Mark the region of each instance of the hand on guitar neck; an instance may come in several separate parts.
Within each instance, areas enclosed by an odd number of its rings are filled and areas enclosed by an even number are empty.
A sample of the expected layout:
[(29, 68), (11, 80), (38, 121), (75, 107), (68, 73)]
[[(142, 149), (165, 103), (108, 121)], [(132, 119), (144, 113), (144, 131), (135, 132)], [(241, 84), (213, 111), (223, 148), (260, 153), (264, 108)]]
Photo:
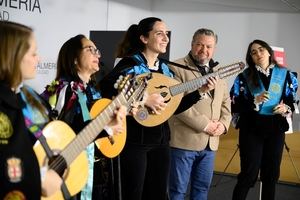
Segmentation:
[(108, 134), (108, 139), (112, 145), (115, 143), (114, 137), (113, 136), (124, 132), (126, 127), (123, 120), (124, 119), (126, 118), (127, 108), (127, 107), (121, 105), (121, 106), (114, 111), (114, 116), (111, 122), (109, 122), (109, 124), (104, 127), (104, 128)]
[(114, 111), (115, 118), (114, 116), (113, 120), (107, 125), (112, 130), (112, 134), (117, 134), (121, 133), (125, 131), (125, 127), (123, 125), (123, 119), (125, 119), (127, 112), (127, 107), (122, 105)]
[(217, 83), (219, 79), (217, 76), (215, 77), (209, 77), (207, 80), (207, 84), (206, 84), (199, 88), (200, 93), (206, 93), (212, 90), (214, 90)]

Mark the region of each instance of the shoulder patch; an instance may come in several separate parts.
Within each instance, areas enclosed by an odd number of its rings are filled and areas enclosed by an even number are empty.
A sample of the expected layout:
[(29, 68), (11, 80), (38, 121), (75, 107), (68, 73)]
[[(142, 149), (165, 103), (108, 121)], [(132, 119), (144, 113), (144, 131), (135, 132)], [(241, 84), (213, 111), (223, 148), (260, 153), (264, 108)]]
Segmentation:
[(22, 166), (22, 162), (20, 158), (13, 157), (6, 159), (7, 169), (7, 174), (10, 182), (15, 183), (20, 182), (22, 180), (23, 174)]
[(1, 112), (0, 113), (0, 144), (8, 144), (8, 139), (12, 136), (13, 132), (13, 127), (9, 118), (5, 113)]

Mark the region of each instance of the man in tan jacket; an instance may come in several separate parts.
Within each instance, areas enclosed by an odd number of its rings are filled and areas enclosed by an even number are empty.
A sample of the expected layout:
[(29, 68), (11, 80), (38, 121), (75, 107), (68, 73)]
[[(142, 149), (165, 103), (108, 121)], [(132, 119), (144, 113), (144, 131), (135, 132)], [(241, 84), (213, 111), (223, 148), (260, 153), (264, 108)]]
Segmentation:
[[(171, 139), (170, 143), (171, 149), (171, 165), (169, 191), (171, 200), (184, 200), (189, 181), (191, 182), (191, 190), (190, 199), (206, 200), (213, 175), (215, 152), (218, 148), (219, 140), (219, 136), (228, 130), (231, 119), (230, 101), (229, 92), (225, 81), (215, 77), (209, 79), (207, 84), (198, 89), (201, 99), (189, 109), (179, 114), (173, 116), (169, 119), (169, 123), (171, 131)], [(174, 72), (176, 77), (179, 81), (184, 82), (199, 77), (216, 70), (218, 68), (212, 58), (214, 54), (217, 42), (217, 35), (211, 30), (202, 28), (196, 31), (193, 37), (189, 54), (183, 58), (176, 61), (176, 63), (186, 66), (192, 70), (171, 66), (170, 67)]]

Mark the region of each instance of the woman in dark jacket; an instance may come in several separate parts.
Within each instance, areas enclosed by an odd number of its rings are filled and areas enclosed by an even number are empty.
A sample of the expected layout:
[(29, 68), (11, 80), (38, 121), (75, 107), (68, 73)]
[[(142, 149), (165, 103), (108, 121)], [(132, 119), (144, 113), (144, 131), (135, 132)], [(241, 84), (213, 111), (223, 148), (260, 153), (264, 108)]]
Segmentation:
[[(23, 80), (34, 79), (36, 72), (36, 68), (39, 58), (37, 52), (36, 41), (32, 29), (24, 25), (7, 21), (0, 21), (0, 103), (0, 195), (0, 199), (24, 199), (37, 200), (41, 199), (41, 195), (50, 195), (59, 190), (62, 181), (56, 172), (52, 169), (48, 170), (46, 166), (40, 168), (37, 158), (33, 150), (33, 146), (36, 140), (43, 137), (41, 130), (49, 120), (47, 107), (43, 105), (42, 101), (34, 91), (27, 86), (23, 86)], [(35, 131), (29, 127), (39, 127)]]
[[(122, 196), (123, 200), (127, 200), (156, 199), (163, 200), (168, 198), (167, 191), (168, 179), (170, 163), (170, 149), (169, 145), (170, 133), (168, 122), (166, 121), (158, 125), (149, 127), (141, 125), (131, 116), (127, 116), (127, 138), (125, 146), (120, 156)], [(142, 19), (138, 24), (131, 25), (127, 31), (124, 39), (119, 48), (117, 56), (122, 58), (115, 67), (112, 72), (105, 77), (100, 83), (102, 94), (106, 97), (111, 97), (117, 94), (116, 90), (112, 86), (116, 79), (121, 75), (131, 74), (136, 75), (153, 72), (159, 73), (172, 78), (173, 74), (169, 69), (166, 63), (157, 57), (161, 54), (165, 53), (169, 41), (167, 28), (165, 23), (160, 19), (153, 17)], [(153, 114), (159, 114), (164, 111), (167, 105), (164, 98), (158, 93), (152, 93), (145, 96), (141, 104)], [(176, 111), (178, 113), (183, 111), (200, 99), (200, 93), (197, 91), (183, 98), (189, 98), (189, 101), (184, 101)]]
[(231, 89), (232, 107), (232, 111), (237, 122), (236, 126), (239, 130), (239, 142), (241, 166), (241, 171), (238, 176), (238, 181), (234, 189), (233, 196), (233, 200), (242, 200), (246, 198), (249, 188), (255, 184), (259, 173), (262, 184), (262, 200), (271, 200), (275, 198), (275, 185), (279, 178), (281, 161), (285, 138), (285, 133), (289, 127), (286, 117), (291, 114), (294, 109), (294, 105), (296, 102), (296, 93), (298, 86), (297, 77), (284, 67), (280, 67), (274, 59), (273, 51), (267, 43), (261, 40), (255, 40), (249, 44), (246, 56), (246, 60), (248, 67), (245, 71), (237, 76)]
[[(93, 104), (102, 97), (100, 92), (96, 90), (94, 86), (95, 84), (94, 74), (99, 70), (99, 60), (101, 57), (101, 53), (96, 47), (94, 43), (83, 35), (79, 34), (67, 40), (62, 46), (58, 54), (57, 67), (57, 72), (56, 77), (52, 84), (47, 86), (42, 95), (50, 104), (52, 108), (52, 112), (57, 114), (57, 119), (64, 121), (78, 134), (91, 120), (89, 112)], [(107, 199), (111, 195), (110, 192), (109, 175), (110, 171), (108, 166), (109, 160), (102, 155), (93, 142), (86, 147), (88, 159), (88, 178), (87, 182), (81, 191), (77, 196), (78, 199)], [(96, 137), (98, 138), (113, 135), (124, 131), (123, 123), (121, 119), (124, 119), (126, 114), (126, 106), (120, 106), (116, 110), (109, 123), (105, 126), (103, 131)]]

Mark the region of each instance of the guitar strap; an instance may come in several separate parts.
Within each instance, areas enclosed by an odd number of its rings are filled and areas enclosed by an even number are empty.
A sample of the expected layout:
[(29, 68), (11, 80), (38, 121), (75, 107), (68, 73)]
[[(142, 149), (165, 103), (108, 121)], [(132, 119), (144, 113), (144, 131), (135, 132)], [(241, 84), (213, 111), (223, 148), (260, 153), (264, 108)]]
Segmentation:
[[(198, 70), (194, 69), (191, 68), (185, 65), (184, 65), (170, 61), (166, 59), (160, 58), (159, 58), (160, 60), (167, 63), (183, 69), (192, 71), (196, 72), (200, 72)], [(210, 62), (210, 64), (212, 68), (218, 65), (220, 63), (218, 62), (212, 62), (212, 65)], [(195, 65), (198, 66), (194, 61), (193, 59), (192, 59)]]
[[(126, 74), (130, 74), (132, 73), (136, 75), (142, 74), (145, 73), (150, 73), (151, 71), (144, 56), (140, 53), (137, 53), (130, 57), (134, 60), (135, 64), (132, 68), (131, 66), (130, 69), (126, 71)], [(163, 74), (169, 77), (173, 77), (173, 72), (172, 74), (168, 66), (163, 62), (156, 62), (157, 67), (161, 69), (162, 73)], [(156, 60), (159, 61), (159, 60), (160, 59)], [(156, 69), (155, 71), (157, 71)]]
[(44, 115), (37, 109), (32, 107), (28, 102), (26, 96), (23, 91), (25, 89), (38, 101), (40, 100), (39, 99), (37, 95), (30, 87), (24, 86), (23, 85), (23, 89), (20, 90), (20, 94), (21, 100), (26, 104), (22, 108), (25, 124), (29, 131), (34, 135), (36, 139), (40, 141), (43, 147), (46, 152), (47, 157), (49, 157), (49, 158), (54, 155), (47, 142), (42, 132), (42, 128), (48, 121)]
[[(42, 146), (45, 151), (48, 158), (50, 158), (55, 155), (49, 146), (45, 137), (42, 132), (42, 126), (40, 125), (44, 125), (48, 120), (36, 109), (31, 106), (26, 102), (28, 102), (26, 96), (22, 90), (21, 88), (20, 93), (21, 100), (25, 103), (25, 105), (22, 109), (23, 114), (25, 122), (25, 124), (29, 131), (34, 135), (37, 140), (39, 140)], [(61, 190), (65, 199), (71, 199), (71, 196), (65, 183), (63, 179), (63, 181), (61, 186)], [(38, 101), (40, 99), (36, 93), (29, 87), (26, 86), (22, 86)], [(34, 123), (33, 120), (38, 118), (35, 117), (38, 116), (40, 123)]]
[(193, 71), (198, 72), (200, 71), (191, 68), (185, 65), (184, 65), (170, 61), (162, 58), (159, 58), (160, 60), (167, 63), (183, 69)]
[[(189, 55), (189, 56), (193, 63), (197, 66), (198, 70), (194, 69), (191, 68), (185, 65), (184, 65), (177, 63), (164, 59), (160, 58), (161, 60), (173, 65), (180, 68), (187, 70), (192, 71), (193, 75), (195, 71), (196, 72), (198, 73), (200, 72), (202, 76), (206, 75), (207, 73), (204, 68), (200, 67), (196, 62), (196, 61), (192, 56), (190, 52)], [(219, 64), (219, 62), (215, 62), (211, 59), (209, 62), (209, 67), (210, 65), (208, 73), (212, 73), (213, 71), (212, 69)], [(214, 90), (210, 91), (209, 92), (209, 93), (213, 98), (214, 94)]]

